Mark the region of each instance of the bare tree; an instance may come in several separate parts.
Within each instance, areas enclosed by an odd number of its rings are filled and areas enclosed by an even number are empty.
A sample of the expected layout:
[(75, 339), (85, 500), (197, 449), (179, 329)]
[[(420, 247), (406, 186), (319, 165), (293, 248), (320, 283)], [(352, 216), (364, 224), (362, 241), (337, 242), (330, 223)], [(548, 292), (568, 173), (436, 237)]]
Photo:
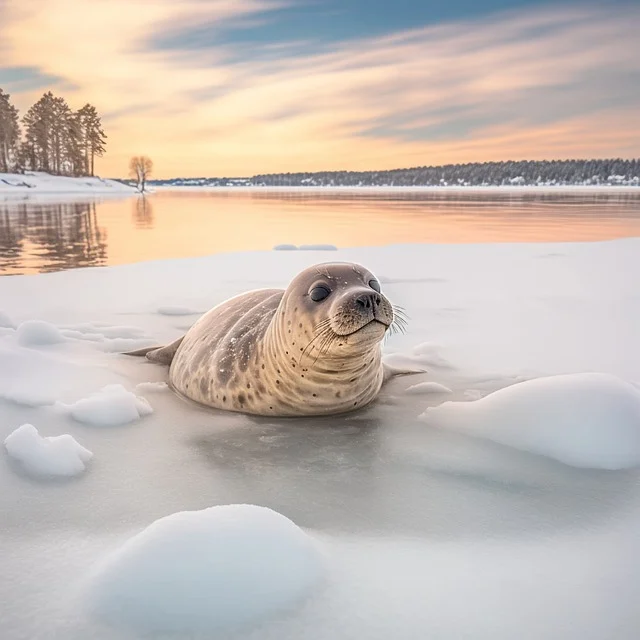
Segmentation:
[(153, 165), (151, 159), (145, 156), (135, 156), (130, 161), (129, 168), (131, 177), (135, 178), (137, 183), (137, 187), (143, 194), (145, 190), (146, 182), (152, 171)]

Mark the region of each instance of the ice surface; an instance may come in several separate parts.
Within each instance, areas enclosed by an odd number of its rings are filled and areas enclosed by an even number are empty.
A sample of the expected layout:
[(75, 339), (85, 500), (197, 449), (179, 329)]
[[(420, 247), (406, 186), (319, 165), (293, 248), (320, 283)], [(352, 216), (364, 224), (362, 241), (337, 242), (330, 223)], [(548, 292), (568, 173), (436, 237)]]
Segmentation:
[(108, 556), (95, 571), (89, 590), (89, 607), (101, 617), (116, 625), (128, 624), (141, 630), (168, 631), (220, 630), (251, 625), (272, 614), (297, 607), (320, 582), (323, 574), (323, 555), (318, 544), (286, 517), (268, 508), (240, 504), (215, 506), (203, 510), (179, 512), (159, 519)]
[(93, 456), (92, 452), (82, 446), (70, 435), (66, 434), (53, 437), (42, 437), (34, 426), (30, 424), (23, 424), (5, 438), (4, 443), (6, 450), (11, 457), (20, 462), (28, 473), (35, 476), (75, 476), (85, 470), (85, 465)]
[[(0, 616), (3, 640), (133, 640), (157, 638), (96, 621), (81, 605), (94, 563), (117, 557), (125, 542), (165, 515), (228, 504), (257, 504), (281, 513), (322, 544), (328, 568), (326, 584), (297, 607), (261, 621), (255, 630), (188, 635), (199, 640), (214, 637), (237, 640), (346, 640), (350, 638), (413, 640), (417, 637), (486, 640), (637, 640), (640, 575), (635, 561), (640, 514), (640, 469), (630, 468), (617, 471), (570, 466), (557, 459), (451, 429), (430, 428), (419, 417), (426, 409), (448, 400), (469, 402), (523, 381), (565, 374), (606, 373), (624, 382), (640, 382), (640, 300), (634, 274), (640, 272), (640, 239), (570, 244), (412, 245), (338, 250), (330, 255), (301, 251), (265, 251), (0, 279), (0, 305), (13, 324), (37, 319), (57, 327), (66, 339), (54, 345), (21, 345), (11, 327), (0, 332), (0, 441), (21, 424), (41, 425), (47, 436), (67, 434), (95, 453), (95, 464), (71, 483), (35, 482), (25, 479), (9, 456), (0, 467), (0, 545), (3, 571), (0, 577)], [(375, 404), (352, 414), (328, 418), (273, 420), (210, 411), (186, 402), (167, 389), (167, 368), (113, 352), (117, 344), (166, 344), (182, 335), (193, 318), (159, 314), (164, 306), (205, 310), (250, 288), (285, 287), (302, 268), (326, 259), (363, 263), (377, 275), (391, 300), (409, 315), (407, 334), (388, 337), (384, 359), (429, 372), (390, 380)], [(112, 406), (99, 390), (117, 384), (130, 393), (151, 399), (154, 412), (123, 428), (92, 428), (54, 405), (97, 399), (100, 415), (111, 416)], [(572, 451), (592, 465), (595, 441), (576, 428), (560, 448), (553, 432), (544, 432), (555, 451)], [(631, 434), (620, 421), (610, 421), (606, 432), (599, 431), (604, 452), (624, 446), (633, 453)], [(446, 386), (452, 393), (407, 393), (408, 388), (427, 382)], [(623, 414), (613, 391), (606, 402)], [(540, 259), (551, 254), (562, 254), (562, 259)]]
[(109, 426), (118, 426), (130, 423), (152, 413), (153, 409), (146, 399), (127, 390), (120, 384), (109, 385), (87, 397), (70, 404), (58, 403), (57, 406), (77, 421), (88, 425), (104, 427)]
[(19, 325), (16, 332), (18, 343), (24, 346), (35, 346), (55, 344), (64, 342), (65, 338), (57, 327), (50, 323), (39, 320), (28, 320)]
[(454, 429), (474, 436), (485, 437), (500, 443), (535, 453), (549, 456), (569, 465), (613, 470), (640, 466), (640, 392), (634, 386), (611, 375), (594, 373), (583, 373), (539, 378), (523, 382), (501, 389), (473, 402), (446, 402), (439, 406), (428, 408), (422, 417), (428, 424), (448, 429)]

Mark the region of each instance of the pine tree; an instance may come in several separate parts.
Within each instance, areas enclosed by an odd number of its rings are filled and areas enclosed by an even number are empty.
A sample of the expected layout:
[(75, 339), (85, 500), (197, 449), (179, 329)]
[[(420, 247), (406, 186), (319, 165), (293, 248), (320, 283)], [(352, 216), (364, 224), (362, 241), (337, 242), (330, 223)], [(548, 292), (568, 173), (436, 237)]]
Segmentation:
[(84, 140), (86, 164), (90, 171), (90, 175), (94, 176), (94, 156), (100, 157), (105, 153), (106, 134), (102, 129), (101, 120), (94, 106), (87, 103), (78, 113), (80, 117), (84, 131)]
[(70, 169), (71, 174), (75, 176), (87, 175), (87, 167), (85, 149), (85, 141), (84, 129), (79, 111), (71, 114), (69, 118), (65, 141), (65, 153)]
[(17, 108), (10, 101), (10, 95), (6, 93), (0, 88), (0, 172), (7, 172), (14, 168), (18, 160), (17, 154), (20, 135), (19, 121)]
[(54, 114), (56, 109), (53, 94), (49, 91), (27, 111), (23, 119), (27, 149), (25, 155), (29, 162), (29, 169), (51, 172), (53, 162), (52, 143), (52, 135)]

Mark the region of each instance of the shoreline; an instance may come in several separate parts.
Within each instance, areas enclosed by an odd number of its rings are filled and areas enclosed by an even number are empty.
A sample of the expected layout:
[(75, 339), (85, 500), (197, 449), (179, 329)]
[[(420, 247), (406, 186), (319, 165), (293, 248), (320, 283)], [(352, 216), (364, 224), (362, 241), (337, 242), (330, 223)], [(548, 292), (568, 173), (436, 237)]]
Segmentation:
[(520, 186), (510, 185), (464, 186), (457, 185), (447, 186), (339, 186), (259, 186), (255, 185), (245, 186), (180, 185), (153, 185), (151, 193), (161, 191), (246, 192), (285, 192), (318, 193), (334, 192), (341, 193), (350, 192), (362, 194), (371, 193), (465, 193), (540, 193), (544, 192), (555, 193), (563, 192), (610, 193), (640, 193), (640, 186), (628, 185), (578, 185), (538, 186), (530, 185)]

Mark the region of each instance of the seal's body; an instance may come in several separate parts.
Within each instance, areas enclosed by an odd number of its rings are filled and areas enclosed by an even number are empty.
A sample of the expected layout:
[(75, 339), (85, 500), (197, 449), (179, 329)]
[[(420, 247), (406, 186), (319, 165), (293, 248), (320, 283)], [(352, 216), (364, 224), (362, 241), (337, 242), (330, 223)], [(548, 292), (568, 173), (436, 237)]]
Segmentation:
[(202, 316), (183, 337), (166, 347), (138, 350), (128, 355), (145, 355), (151, 361), (170, 364), (169, 383), (178, 393), (201, 404), (220, 409), (260, 415), (285, 416), (305, 416), (339, 414), (367, 405), (376, 397), (386, 376), (401, 371), (385, 371), (381, 359), (381, 340), (396, 319), (392, 305), (381, 292), (377, 279), (366, 268), (350, 263), (330, 263), (308, 268), (299, 274), (285, 290), (267, 289), (248, 292), (221, 303)]

